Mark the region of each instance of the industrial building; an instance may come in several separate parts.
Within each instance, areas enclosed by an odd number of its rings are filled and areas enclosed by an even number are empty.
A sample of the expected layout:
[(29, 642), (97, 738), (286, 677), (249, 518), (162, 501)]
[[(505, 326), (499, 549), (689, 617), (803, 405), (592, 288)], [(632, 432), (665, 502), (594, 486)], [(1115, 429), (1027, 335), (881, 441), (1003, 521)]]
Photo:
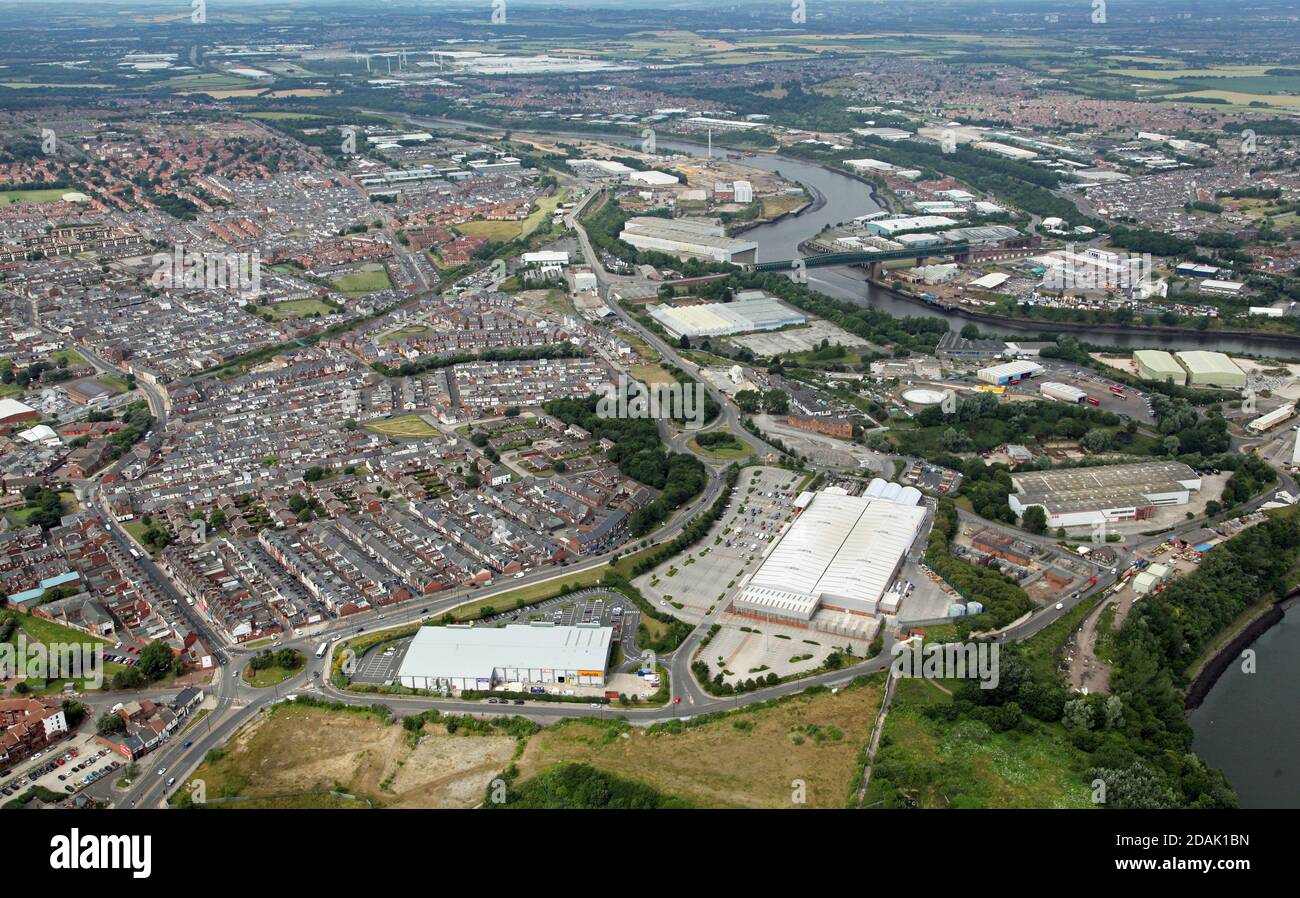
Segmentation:
[(1162, 350), (1143, 349), (1133, 352), (1133, 358), (1138, 375), (1143, 379), (1180, 385), (1185, 385), (1187, 381), (1187, 374), (1170, 353)]
[(952, 227), (960, 223), (955, 220), (944, 216), (934, 215), (923, 215), (870, 221), (866, 225), (866, 229), (872, 233), (882, 236), (889, 237), (906, 232)]
[(1286, 404), (1247, 423), (1246, 428), (1252, 432), (1258, 434), (1265, 433), (1295, 415), (1295, 404)]
[(456, 626), (422, 627), (413, 638), (398, 672), (399, 684), (411, 688), (436, 690), (453, 689), (489, 690), (503, 684), (552, 686), (557, 685), (603, 687), (611, 647), (612, 627), (556, 626), (545, 623), (499, 627), (482, 626), (474, 627)]
[(1070, 385), (1056, 382), (1044, 382), (1039, 386), (1040, 394), (1046, 398), (1071, 403), (1082, 403), (1086, 401), (1088, 394), (1084, 391)]
[(722, 224), (716, 220), (688, 218), (669, 219), (654, 217), (635, 217), (627, 220), (619, 239), (640, 250), (663, 252), (685, 258), (700, 258), (713, 261), (740, 264), (754, 263), (758, 244), (728, 237)]
[(651, 169), (643, 171), (634, 172), (628, 176), (628, 181), (656, 187), (664, 187), (679, 184), (679, 177), (657, 170)]
[(0, 425), (16, 424), (37, 419), (39, 415), (33, 408), (11, 398), (2, 398), (0, 402)]
[(1245, 387), (1247, 383), (1247, 375), (1226, 355), (1219, 352), (1195, 350), (1176, 353), (1176, 358), (1186, 371), (1188, 376), (1187, 383), (1192, 386), (1207, 386), (1237, 388)]
[(1020, 517), (1028, 507), (1037, 505), (1045, 509), (1049, 527), (1093, 526), (1106, 522), (1150, 519), (1158, 507), (1182, 505), (1190, 501), (1191, 492), (1200, 490), (1200, 476), (1188, 466), (1177, 462), (1148, 462), (1133, 464), (1012, 474), (1012, 482), (1016, 491), (1008, 496), (1009, 506)]
[(977, 377), (981, 380), (995, 386), (1003, 386), (1020, 381), (1025, 378), (1036, 376), (1045, 370), (1043, 366), (1033, 362), (1018, 360), (978, 370)]
[(760, 293), (754, 298), (741, 298), (729, 303), (712, 303), (689, 306), (650, 305), (647, 312), (674, 337), (685, 336), (689, 338), (719, 336), (757, 331), (768, 331), (807, 323), (804, 314)]
[(861, 497), (832, 489), (800, 497), (795, 506), (804, 510), (772, 547), (730, 608), (736, 614), (805, 627), (818, 611), (870, 616), (896, 613), (902, 600), (899, 590), (891, 589), (908, 551), (920, 532), (926, 515), (919, 490), (875, 478)]

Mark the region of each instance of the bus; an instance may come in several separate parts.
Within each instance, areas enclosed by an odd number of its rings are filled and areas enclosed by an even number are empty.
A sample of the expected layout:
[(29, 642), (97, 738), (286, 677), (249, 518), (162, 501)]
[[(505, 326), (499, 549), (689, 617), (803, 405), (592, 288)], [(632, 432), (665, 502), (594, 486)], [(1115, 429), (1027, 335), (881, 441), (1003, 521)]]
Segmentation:
[(1110, 392), (1116, 396), (1122, 398), (1126, 396), (1124, 388), (1118, 385), (1110, 385)]
[(317, 659), (323, 658), (328, 650), (330, 642), (326, 641), (320, 644), (315, 654)]

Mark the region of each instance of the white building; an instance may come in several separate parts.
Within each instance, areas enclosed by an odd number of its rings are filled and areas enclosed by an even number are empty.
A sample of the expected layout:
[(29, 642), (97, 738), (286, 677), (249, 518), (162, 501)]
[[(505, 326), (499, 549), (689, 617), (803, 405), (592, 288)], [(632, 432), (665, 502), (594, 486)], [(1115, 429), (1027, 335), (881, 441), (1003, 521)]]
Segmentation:
[(634, 172), (627, 177), (629, 181), (648, 185), (654, 187), (665, 187), (678, 184), (679, 178), (665, 172), (651, 169), (651, 170)]
[(754, 200), (752, 183), (744, 180), (738, 180), (733, 183), (734, 199), (736, 203), (750, 203)]
[(1017, 360), (977, 370), (977, 376), (980, 380), (995, 386), (1004, 386), (1011, 383), (1015, 383), (1025, 378), (1036, 376), (1045, 370), (1043, 366), (1033, 362)]
[(714, 261), (741, 264), (754, 262), (758, 243), (727, 237), (721, 222), (706, 219), (682, 218), (633, 217), (626, 221), (619, 238), (637, 249), (669, 253), (685, 258), (700, 258)]
[(1084, 391), (1070, 385), (1056, 382), (1044, 382), (1039, 386), (1040, 394), (1047, 398), (1076, 404), (1085, 401), (1088, 394)]
[(458, 626), (422, 627), (413, 638), (400, 667), (398, 679), (402, 686), (420, 689), (490, 690), (503, 683), (535, 684), (541, 686), (603, 686), (611, 647), (612, 627), (532, 625), (486, 626), (470, 627)]
[(1286, 404), (1251, 421), (1246, 425), (1247, 429), (1253, 432), (1262, 434), (1292, 417), (1295, 412), (1295, 404)]
[(876, 617), (882, 610), (881, 603), (921, 529), (926, 513), (918, 490), (876, 478), (861, 497), (825, 491), (814, 494), (793, 524), (772, 547), (731, 607), (735, 613), (755, 618), (790, 623), (807, 623), (818, 610)]
[(1037, 505), (1045, 509), (1049, 528), (1093, 526), (1107, 522), (1150, 519), (1158, 507), (1185, 505), (1189, 502), (1191, 492), (1200, 490), (1201, 479), (1189, 466), (1176, 462), (1148, 462), (1144, 463), (1012, 474), (1012, 483), (1017, 491), (1008, 495), (1009, 507), (1020, 517), (1027, 508)]

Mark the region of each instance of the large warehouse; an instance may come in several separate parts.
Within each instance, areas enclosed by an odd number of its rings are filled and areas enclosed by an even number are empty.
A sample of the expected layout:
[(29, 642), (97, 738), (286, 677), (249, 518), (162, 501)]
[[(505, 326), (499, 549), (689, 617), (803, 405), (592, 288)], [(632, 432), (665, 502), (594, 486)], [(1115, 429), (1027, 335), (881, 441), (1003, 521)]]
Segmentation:
[(1012, 482), (1016, 491), (1008, 496), (1010, 508), (1020, 517), (1028, 507), (1037, 505), (1045, 509), (1049, 528), (1093, 526), (1105, 522), (1149, 519), (1157, 507), (1182, 505), (1190, 501), (1190, 493), (1200, 489), (1200, 476), (1183, 463), (1164, 461), (1110, 466), (1012, 474)]
[(663, 252), (683, 258), (700, 258), (714, 261), (742, 264), (755, 262), (757, 243), (727, 237), (722, 223), (708, 219), (643, 217), (634, 217), (627, 220), (619, 236), (621, 240), (640, 250)]
[(1143, 349), (1133, 352), (1133, 358), (1138, 375), (1143, 379), (1180, 385), (1186, 385), (1187, 373), (1171, 354), (1162, 350)]
[(859, 497), (829, 490), (814, 494), (806, 508), (770, 550), (730, 608), (736, 614), (783, 623), (806, 624), (819, 609), (868, 616), (897, 609), (885, 596), (925, 519), (926, 508), (918, 504), (921, 494), (917, 489), (874, 479), (865, 494)]
[(976, 375), (980, 380), (995, 386), (1002, 386), (1018, 382), (1024, 378), (1036, 376), (1045, 370), (1043, 366), (1033, 362), (1017, 360), (978, 370)]
[(728, 303), (714, 303), (676, 307), (665, 305), (651, 305), (648, 309), (650, 315), (656, 320), (674, 337), (686, 336), (690, 338), (718, 336), (757, 331), (768, 331), (806, 323), (805, 315), (769, 297), (761, 296), (753, 299), (741, 299)]
[(1188, 384), (1194, 386), (1210, 386), (1236, 388), (1245, 387), (1247, 383), (1247, 376), (1227, 355), (1219, 352), (1196, 350), (1177, 353), (1177, 358), (1188, 374)]
[(454, 626), (422, 627), (412, 640), (399, 670), (398, 679), (401, 685), (419, 689), (489, 690), (504, 683), (603, 687), (611, 647), (612, 627), (554, 626), (547, 623), (501, 627), (474, 627)]
[(1070, 385), (1057, 382), (1044, 382), (1039, 385), (1040, 394), (1046, 398), (1075, 404), (1085, 402), (1088, 394), (1084, 391)]

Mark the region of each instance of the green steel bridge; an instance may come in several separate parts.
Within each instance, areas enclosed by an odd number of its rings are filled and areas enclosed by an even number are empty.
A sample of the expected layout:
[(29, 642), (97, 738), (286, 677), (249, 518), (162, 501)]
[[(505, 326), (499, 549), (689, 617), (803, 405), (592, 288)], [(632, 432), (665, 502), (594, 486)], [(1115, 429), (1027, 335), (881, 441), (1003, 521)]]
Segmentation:
[(754, 265), (755, 271), (783, 271), (841, 265), (866, 265), (901, 260), (921, 260), (928, 256), (954, 256), (960, 259), (969, 256), (970, 243), (962, 242), (924, 248), (870, 252), (849, 252), (817, 254), (791, 260), (759, 262)]

